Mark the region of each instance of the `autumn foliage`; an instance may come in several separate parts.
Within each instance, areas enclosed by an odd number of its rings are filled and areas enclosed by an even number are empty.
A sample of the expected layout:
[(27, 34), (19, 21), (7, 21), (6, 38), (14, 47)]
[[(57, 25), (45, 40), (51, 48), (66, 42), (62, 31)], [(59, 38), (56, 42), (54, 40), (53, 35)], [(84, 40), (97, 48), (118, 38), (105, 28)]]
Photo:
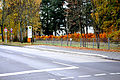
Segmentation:
[[(76, 40), (82, 38), (86, 38), (91, 39), (92, 38), (96, 38), (96, 35), (92, 33), (86, 34), (75, 33), (71, 34), (68, 34), (68, 38), (73, 38), (71, 39)], [(59, 39), (63, 38), (63, 40), (66, 40), (67, 39), (67, 35), (57, 36), (51, 35), (49, 36), (36, 36), (36, 39), (51, 39), (56, 38), (54, 39)], [(102, 33), (98, 35), (100, 36), (98, 37), (103, 38), (107, 38), (107, 34), (106, 33)]]

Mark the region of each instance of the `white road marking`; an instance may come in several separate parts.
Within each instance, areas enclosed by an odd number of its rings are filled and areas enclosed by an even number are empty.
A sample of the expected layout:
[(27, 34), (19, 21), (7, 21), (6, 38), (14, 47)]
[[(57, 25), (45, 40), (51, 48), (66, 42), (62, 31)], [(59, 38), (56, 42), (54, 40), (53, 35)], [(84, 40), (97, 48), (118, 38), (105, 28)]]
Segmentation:
[(111, 75), (120, 75), (120, 73), (108, 73)]
[(64, 75), (59, 73), (56, 75), (62, 76)]
[(5, 50), (7, 51), (3, 52), (4, 53), (14, 53), (10, 51)]
[(60, 78), (64, 80), (67, 79), (73, 79), (75, 77), (66, 77), (64, 78)]
[(61, 76), (65, 76), (59, 73), (51, 73), (54, 75)]
[(108, 75), (104, 73), (100, 73), (102, 74), (94, 74), (94, 76), (103, 76)]
[(55, 79), (47, 79), (50, 80), (57, 80)]
[(25, 54), (21, 54), (26, 57), (29, 57), (33, 58), (34, 56), (27, 55)]
[(79, 67), (66, 67), (62, 68), (57, 68), (49, 69), (37, 70), (24, 71), (18, 72), (8, 73), (0, 74), (0, 77), (13, 76), (17, 75), (21, 75), (26, 74), (33, 73), (46, 72), (53, 71), (66, 70), (73, 69), (77, 69)]
[(73, 65), (71, 65), (63, 63), (53, 61), (53, 63), (62, 65), (66, 66), (73, 67)]
[(82, 78), (87, 77), (91, 77), (93, 75), (84, 75), (80, 76), (77, 76), (81, 78), (84, 77)]

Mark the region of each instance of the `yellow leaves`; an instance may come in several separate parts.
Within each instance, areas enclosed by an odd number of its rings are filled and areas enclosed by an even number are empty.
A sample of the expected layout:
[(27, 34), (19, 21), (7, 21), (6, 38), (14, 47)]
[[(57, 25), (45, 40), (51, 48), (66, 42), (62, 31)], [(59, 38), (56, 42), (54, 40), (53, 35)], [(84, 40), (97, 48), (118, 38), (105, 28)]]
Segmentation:
[(103, 23), (103, 27), (102, 27), (104, 31), (110, 31), (107, 29), (110, 29), (106, 27), (109, 27), (112, 23), (113, 25), (113, 21), (112, 20), (110, 21), (104, 21)]
[(117, 22), (118, 23), (120, 24), (120, 19), (118, 19)]
[(8, 3), (8, 7), (11, 7), (10, 3), (9, 5)]
[(112, 19), (111, 21), (104, 21), (104, 24), (108, 24), (108, 25), (112, 23), (113, 23)]
[(112, 32), (109, 34), (109, 37), (113, 39), (114, 40), (118, 40), (119, 37), (120, 39), (120, 30)]
[(0, 34), (1, 32), (1, 26), (0, 28)]
[(97, 21), (98, 23), (99, 16), (98, 12), (97, 14), (96, 12), (95, 15)]
[(94, 17), (94, 15), (95, 14), (91, 13), (91, 16)]
[(36, 4), (40, 4), (42, 0), (35, 0)]
[[(2, 18), (2, 14), (0, 14), (0, 20)], [(2, 12), (1, 9), (0, 12)]]
[(14, 17), (18, 16), (18, 13), (14, 13), (13, 16), (16, 16)]
[(102, 30), (108, 33), (113, 31), (114, 32), (115, 30), (116, 32), (119, 26), (118, 25), (120, 22), (120, 20), (116, 17), (119, 15), (120, 7), (119, 8), (118, 3), (115, 2), (118, 0), (93, 0), (94, 11), (95, 9), (94, 13), (91, 13), (91, 15), (97, 26), (98, 24)]

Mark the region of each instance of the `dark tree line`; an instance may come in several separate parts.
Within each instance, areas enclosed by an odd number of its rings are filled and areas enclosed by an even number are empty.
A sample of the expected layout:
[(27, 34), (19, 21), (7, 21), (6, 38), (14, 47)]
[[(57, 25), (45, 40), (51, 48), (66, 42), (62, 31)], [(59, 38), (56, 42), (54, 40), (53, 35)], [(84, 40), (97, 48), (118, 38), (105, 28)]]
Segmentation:
[[(104, 33), (109, 34), (109, 37), (113, 37), (115, 39), (119, 39), (120, 29), (120, 0), (43, 0), (41, 6), (42, 9), (41, 10), (43, 14), (41, 16), (44, 18), (40, 20), (42, 21), (42, 27), (45, 33), (45, 34), (49, 35), (50, 33), (48, 32), (51, 31), (51, 35), (52, 33), (52, 32), (57, 30), (59, 29), (61, 24), (65, 27), (65, 30), (67, 34), (69, 33), (80, 32), (82, 34), (88, 34), (88, 31), (90, 27), (93, 27), (95, 35), (96, 35), (98, 48), (99, 48), (99, 35), (100, 33)], [(63, 8), (64, 5), (66, 5), (66, 8)], [(46, 17), (45, 14), (48, 13), (48, 14)], [(48, 31), (45, 30), (50, 30)]]
[(55, 32), (61, 28), (59, 27), (65, 26), (65, 16), (63, 15), (65, 15), (63, 6), (64, 2), (64, 0), (42, 0), (41, 7), (40, 8), (41, 12), (40, 10), (41, 21), (43, 32), (45, 35), (52, 35), (54, 31), (56, 36), (57, 32)]
[[(88, 27), (92, 26), (91, 25), (92, 20), (91, 19), (91, 9), (92, 9), (91, 5), (91, 1), (89, 0), (43, 0), (41, 4), (41, 14), (42, 20), (41, 18), (42, 25), (43, 31), (44, 29), (45, 34), (49, 35), (49, 33), (52, 34), (52, 32), (58, 30), (60, 27), (61, 26), (65, 27), (67, 33), (67, 29), (69, 33), (80, 32), (85, 34), (85, 32), (88, 33)], [(67, 3), (67, 7), (65, 8), (62, 6), (66, 5)], [(65, 25), (68, 23), (68, 26)]]
[(66, 0), (66, 1), (68, 4), (68, 11), (67, 9), (68, 15), (69, 29), (70, 32), (72, 33), (77, 32), (81, 32), (81, 34), (85, 33), (83, 34), (88, 33), (88, 27), (92, 26), (91, 25), (92, 20), (91, 19), (91, 14), (90, 16), (91, 12), (91, 1), (89, 0)]

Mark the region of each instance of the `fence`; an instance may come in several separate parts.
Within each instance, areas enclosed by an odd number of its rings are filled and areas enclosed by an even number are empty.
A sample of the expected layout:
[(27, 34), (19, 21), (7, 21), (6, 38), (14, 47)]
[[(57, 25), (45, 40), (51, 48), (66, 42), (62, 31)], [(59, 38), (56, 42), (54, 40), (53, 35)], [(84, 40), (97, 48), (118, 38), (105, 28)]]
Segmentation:
[(113, 41), (112, 39), (108, 38), (74, 38), (76, 39), (68, 38), (69, 39), (65, 38), (58, 38), (60, 39), (52, 38), (48, 38), (42, 39), (44, 38), (40, 38), (36, 40), (36, 43), (43, 44), (52, 45), (61, 46), (65, 46), (80, 47), (94, 48), (105, 49), (109, 49), (120, 50), (120, 41)]

